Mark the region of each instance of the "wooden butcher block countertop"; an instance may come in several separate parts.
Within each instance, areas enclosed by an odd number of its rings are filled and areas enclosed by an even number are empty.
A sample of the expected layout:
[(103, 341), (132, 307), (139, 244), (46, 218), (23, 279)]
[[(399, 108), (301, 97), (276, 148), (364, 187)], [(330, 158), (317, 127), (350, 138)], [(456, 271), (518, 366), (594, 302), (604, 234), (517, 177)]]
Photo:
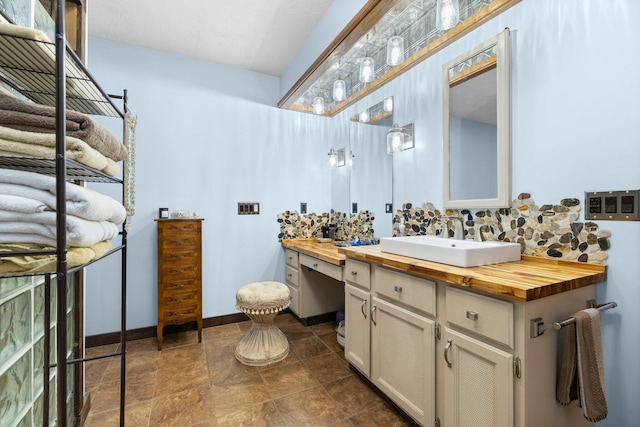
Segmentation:
[(323, 243), (318, 242), (314, 239), (310, 238), (304, 238), (302, 239), (286, 239), (281, 241), (283, 247), (285, 248), (294, 250), (299, 252), (319, 259), (338, 266), (343, 266), (345, 262), (345, 255), (339, 252), (340, 248), (331, 242)]
[(607, 266), (528, 256), (522, 256), (520, 261), (465, 268), (421, 260), (380, 251), (378, 246), (338, 248), (339, 252), (351, 258), (393, 269), (461, 286), (520, 301), (529, 301), (553, 295), (606, 281)]

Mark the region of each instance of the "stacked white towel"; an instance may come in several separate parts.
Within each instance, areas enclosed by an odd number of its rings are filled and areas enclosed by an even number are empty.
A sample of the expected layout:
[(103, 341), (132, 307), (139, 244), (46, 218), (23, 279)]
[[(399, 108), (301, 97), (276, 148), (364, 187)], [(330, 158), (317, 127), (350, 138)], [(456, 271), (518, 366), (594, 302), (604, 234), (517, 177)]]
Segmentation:
[[(56, 190), (55, 177), (17, 170), (0, 169), (0, 243), (35, 243), (56, 246)], [(118, 233), (118, 225), (123, 223), (126, 218), (126, 211), (122, 204), (110, 197), (72, 183), (66, 183), (67, 245), (80, 247), (91, 246), (98, 242), (113, 239)]]

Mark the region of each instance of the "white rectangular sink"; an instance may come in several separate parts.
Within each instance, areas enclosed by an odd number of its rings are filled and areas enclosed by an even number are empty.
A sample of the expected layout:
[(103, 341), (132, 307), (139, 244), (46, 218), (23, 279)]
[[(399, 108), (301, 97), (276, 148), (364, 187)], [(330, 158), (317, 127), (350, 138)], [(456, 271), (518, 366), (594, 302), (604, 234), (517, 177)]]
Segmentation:
[(430, 236), (408, 236), (404, 237), (380, 238), (380, 251), (440, 263), (462, 267), (470, 267), (516, 261), (521, 259), (520, 252), (521, 248), (520, 244), (489, 241), (485, 242), (479, 242), (468, 240), (459, 240), (442, 238)]

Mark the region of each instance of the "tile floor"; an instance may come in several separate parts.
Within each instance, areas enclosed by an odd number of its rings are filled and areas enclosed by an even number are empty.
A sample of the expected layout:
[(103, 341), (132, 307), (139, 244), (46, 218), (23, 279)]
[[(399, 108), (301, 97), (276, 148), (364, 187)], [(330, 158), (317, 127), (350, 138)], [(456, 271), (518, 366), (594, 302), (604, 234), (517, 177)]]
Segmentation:
[[(155, 338), (127, 342), (126, 426), (151, 426), (292, 426), (412, 426), (350, 370), (336, 339), (335, 322), (305, 327), (289, 314), (281, 314), (275, 322), (289, 339), (290, 353), (285, 360), (266, 367), (250, 367), (240, 364), (234, 357), (235, 345), (250, 326), (250, 321), (204, 329), (202, 344), (197, 343), (197, 331), (165, 335), (163, 350), (158, 352)], [(119, 418), (119, 357), (88, 362), (86, 370), (86, 390), (91, 393), (91, 411), (85, 423), (86, 427), (117, 426)], [(115, 351), (118, 345), (88, 348), (88, 356)]]

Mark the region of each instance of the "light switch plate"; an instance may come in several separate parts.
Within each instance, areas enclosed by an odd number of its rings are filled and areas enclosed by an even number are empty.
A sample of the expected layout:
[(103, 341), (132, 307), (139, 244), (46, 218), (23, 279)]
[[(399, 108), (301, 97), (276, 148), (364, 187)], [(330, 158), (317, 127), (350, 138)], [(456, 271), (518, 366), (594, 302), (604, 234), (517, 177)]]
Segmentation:
[(640, 220), (640, 190), (622, 190), (620, 191), (593, 191), (585, 192), (585, 219), (598, 220), (609, 220), (636, 221)]
[(258, 215), (260, 212), (260, 207), (258, 202), (238, 202), (238, 215)]
[(300, 213), (302, 214), (306, 214), (307, 212), (307, 203), (305, 202), (301, 202), (300, 205)]

